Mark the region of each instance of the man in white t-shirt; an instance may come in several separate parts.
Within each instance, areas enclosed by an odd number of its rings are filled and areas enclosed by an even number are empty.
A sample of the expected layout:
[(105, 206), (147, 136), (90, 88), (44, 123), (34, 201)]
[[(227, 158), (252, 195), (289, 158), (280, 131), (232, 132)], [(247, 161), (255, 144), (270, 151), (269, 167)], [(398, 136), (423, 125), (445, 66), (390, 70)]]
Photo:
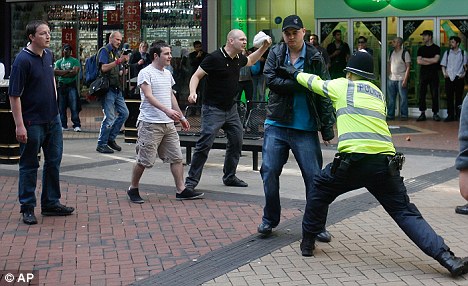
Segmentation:
[(403, 39), (400, 37), (395, 37), (392, 42), (394, 48), (390, 53), (388, 64), (388, 70), (389, 78), (388, 82), (387, 105), (387, 120), (395, 120), (395, 107), (397, 92), (400, 96), (400, 120), (408, 120), (408, 83), (410, 72), (411, 57), (408, 51), (403, 48)]
[(170, 72), (164, 67), (169, 65), (172, 57), (170, 47), (164, 42), (157, 42), (150, 47), (149, 54), (152, 63), (140, 71), (138, 75), (137, 85), (140, 89), (141, 100), (140, 111), (137, 123), (138, 135), (136, 147), (137, 154), (136, 163), (133, 169), (132, 175), (131, 184), (127, 192), (131, 202), (140, 204), (144, 202), (139, 193), (139, 182), (143, 173), (146, 168), (150, 168), (154, 165), (157, 155), (164, 163), (170, 163), (170, 167), (175, 183), (177, 191), (176, 196), (178, 200), (199, 198), (205, 194), (185, 189), (184, 179), (183, 160), (178, 134), (173, 121), (180, 121), (183, 129), (190, 130), (190, 124), (183, 115), (179, 107), (176, 99), (173, 93), (172, 88), (175, 82)]

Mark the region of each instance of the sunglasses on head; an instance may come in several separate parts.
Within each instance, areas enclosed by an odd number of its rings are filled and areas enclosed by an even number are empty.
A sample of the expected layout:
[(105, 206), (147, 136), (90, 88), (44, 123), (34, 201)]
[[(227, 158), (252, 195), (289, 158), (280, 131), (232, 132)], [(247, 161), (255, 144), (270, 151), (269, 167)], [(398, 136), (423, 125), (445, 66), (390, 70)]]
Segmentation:
[(358, 43), (366, 43), (363, 41), (358, 41)]

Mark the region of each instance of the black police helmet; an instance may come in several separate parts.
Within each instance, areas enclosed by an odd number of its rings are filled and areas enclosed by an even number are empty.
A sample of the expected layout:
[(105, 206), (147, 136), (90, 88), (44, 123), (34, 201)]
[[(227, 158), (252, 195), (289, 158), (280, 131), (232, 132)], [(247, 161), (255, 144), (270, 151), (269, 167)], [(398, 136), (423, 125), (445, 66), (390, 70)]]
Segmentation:
[(373, 59), (371, 55), (367, 52), (363, 50), (359, 50), (353, 54), (348, 62), (346, 68), (343, 70), (360, 76), (364, 78), (372, 80), (375, 79), (374, 70)]

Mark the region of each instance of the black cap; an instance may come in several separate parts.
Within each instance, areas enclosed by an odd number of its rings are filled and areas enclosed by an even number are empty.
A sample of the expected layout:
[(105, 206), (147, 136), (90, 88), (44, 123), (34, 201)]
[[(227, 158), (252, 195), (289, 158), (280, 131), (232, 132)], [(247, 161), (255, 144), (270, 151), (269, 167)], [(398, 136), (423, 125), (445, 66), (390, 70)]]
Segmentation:
[(62, 49), (63, 50), (72, 50), (72, 49), (71, 45), (67, 44), (65, 44)]
[(300, 17), (296, 15), (289, 15), (291, 16), (287, 16), (283, 21), (282, 31), (284, 32), (285, 30), (289, 28), (293, 28), (297, 30), (303, 28), (303, 23)]
[(429, 30), (425, 30), (419, 35), (423, 36), (424, 35), (428, 35), (432, 37), (433, 35), (433, 31)]

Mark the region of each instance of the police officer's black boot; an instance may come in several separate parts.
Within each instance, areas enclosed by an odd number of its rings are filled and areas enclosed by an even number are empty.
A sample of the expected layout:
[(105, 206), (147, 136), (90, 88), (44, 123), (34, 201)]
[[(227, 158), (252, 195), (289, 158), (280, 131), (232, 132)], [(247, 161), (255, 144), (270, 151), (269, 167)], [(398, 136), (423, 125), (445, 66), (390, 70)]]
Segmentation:
[(468, 257), (462, 258), (461, 258), (454, 256), (454, 253), (449, 250), (443, 253), (439, 256), (438, 261), (441, 265), (448, 269), (452, 276), (455, 277), (468, 273)]
[(304, 232), (303, 236), (302, 241), (300, 245), (301, 253), (302, 251), (302, 256), (308, 257), (313, 256), (313, 252), (315, 248), (315, 236), (314, 236), (310, 234), (305, 234)]

